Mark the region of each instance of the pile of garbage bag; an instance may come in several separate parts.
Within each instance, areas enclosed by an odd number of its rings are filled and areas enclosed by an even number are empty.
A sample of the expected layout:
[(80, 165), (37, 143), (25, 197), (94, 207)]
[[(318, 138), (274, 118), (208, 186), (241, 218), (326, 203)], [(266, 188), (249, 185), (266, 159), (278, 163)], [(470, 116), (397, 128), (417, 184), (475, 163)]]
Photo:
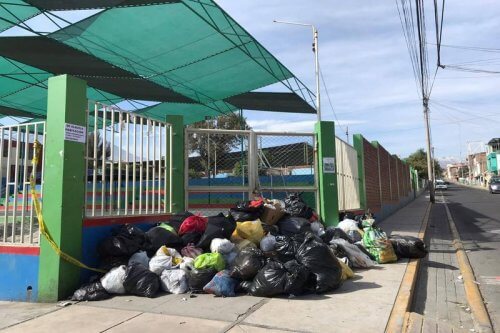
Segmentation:
[(221, 297), (233, 297), (240, 293), (263, 297), (271, 297), (279, 295), (300, 295), (306, 293), (326, 293), (339, 288), (343, 281), (354, 276), (353, 268), (367, 269), (377, 264), (392, 262), (400, 258), (419, 258), (427, 254), (425, 244), (417, 238), (402, 236), (389, 237), (376, 225), (372, 215), (363, 215), (361, 219), (347, 214), (337, 227), (325, 227), (318, 219), (317, 215), (297, 193), (291, 193), (284, 201), (260, 199), (238, 203), (226, 213), (206, 217), (185, 212), (171, 216), (168, 222), (161, 223), (145, 231), (133, 225), (121, 225), (97, 246), (102, 268), (108, 273), (84, 285), (74, 293), (73, 299), (80, 301), (95, 301), (125, 294), (147, 297), (154, 297), (161, 291), (174, 294), (190, 293), (206, 293)]

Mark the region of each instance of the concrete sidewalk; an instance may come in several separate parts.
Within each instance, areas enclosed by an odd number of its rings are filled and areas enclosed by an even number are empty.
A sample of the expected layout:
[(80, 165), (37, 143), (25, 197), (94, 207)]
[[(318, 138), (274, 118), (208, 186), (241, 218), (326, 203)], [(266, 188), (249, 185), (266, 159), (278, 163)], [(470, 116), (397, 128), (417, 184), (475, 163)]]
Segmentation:
[[(229, 298), (217, 298), (210, 295), (165, 295), (150, 299), (131, 296), (118, 296), (105, 301), (95, 302), (84, 302), (62, 308), (55, 305), (19, 303), (0, 303), (0, 328), (4, 327), (6, 332), (127, 332), (135, 331), (152, 332), (341, 332), (384, 332), (385, 328), (393, 307), (408, 261), (402, 260), (394, 264), (380, 265), (368, 270), (356, 270), (354, 278), (344, 283), (341, 288), (329, 294), (321, 295), (310, 295), (292, 298), (263, 298), (244, 296)], [(379, 224), (388, 234), (395, 233), (409, 235), (418, 235), (428, 204), (425, 194), (421, 196)]]

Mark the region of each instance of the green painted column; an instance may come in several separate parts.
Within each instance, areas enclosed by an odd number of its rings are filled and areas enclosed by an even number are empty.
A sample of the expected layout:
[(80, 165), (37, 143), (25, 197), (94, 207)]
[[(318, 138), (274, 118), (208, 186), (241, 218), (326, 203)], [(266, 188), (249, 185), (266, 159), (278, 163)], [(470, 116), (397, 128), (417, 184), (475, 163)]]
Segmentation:
[[(46, 138), (44, 162), (43, 213), (45, 223), (54, 240), (58, 244), (62, 251), (80, 260), (82, 252), (82, 227), (85, 193), (85, 162), (86, 108), (87, 104), (86, 93), (86, 82), (67, 75), (53, 77), (48, 80), (48, 99), (46, 129)], [(65, 298), (73, 293), (80, 283), (80, 268), (69, 263), (60, 258), (43, 236), (40, 236), (40, 253), (38, 293), (38, 300), (44, 302), (53, 302)]]
[(364, 150), (363, 143), (364, 137), (360, 134), (355, 134), (353, 137), (353, 145), (357, 152), (358, 168), (359, 185), (360, 201), (360, 208), (364, 210), (368, 209), (367, 208), (366, 203), (366, 186), (365, 182), (364, 161)]
[(318, 151), (318, 169), (319, 213), (322, 220), (327, 226), (336, 226), (339, 221), (339, 211), (336, 166), (336, 160), (335, 133), (334, 122), (322, 121), (315, 124), (315, 132), (317, 137)]
[(172, 209), (173, 213), (176, 213), (185, 211), (185, 156), (185, 141), (183, 116), (175, 115), (170, 115), (166, 117), (166, 121), (172, 125), (172, 153), (169, 160), (172, 167)]

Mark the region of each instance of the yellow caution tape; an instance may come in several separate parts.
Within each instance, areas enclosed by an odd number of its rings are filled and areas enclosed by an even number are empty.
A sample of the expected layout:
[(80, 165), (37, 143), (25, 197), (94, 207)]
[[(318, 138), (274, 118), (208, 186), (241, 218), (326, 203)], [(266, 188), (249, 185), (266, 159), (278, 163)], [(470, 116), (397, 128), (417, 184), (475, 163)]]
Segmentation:
[(41, 207), (35, 187), (35, 175), (39, 159), (41, 147), (40, 143), (35, 139), (34, 146), (35, 153), (32, 160), (32, 171), (30, 177), (30, 185), (31, 189), (32, 199), (38, 220), (40, 228), (40, 234), (44, 236), (49, 243), (53, 249), (61, 258), (70, 263), (81, 268), (102, 273), (106, 273), (105, 270), (93, 268), (86, 265), (81, 262), (77, 259), (66, 253), (62, 251), (52, 237), (44, 222)]

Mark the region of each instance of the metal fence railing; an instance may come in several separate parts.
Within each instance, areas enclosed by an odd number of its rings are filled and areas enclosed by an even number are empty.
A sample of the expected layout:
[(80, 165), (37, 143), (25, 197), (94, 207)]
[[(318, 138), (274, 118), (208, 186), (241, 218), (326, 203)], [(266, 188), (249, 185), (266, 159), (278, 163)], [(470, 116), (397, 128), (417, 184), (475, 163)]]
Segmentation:
[[(302, 133), (256, 132), (255, 134), (257, 159), (257, 174), (258, 189), (267, 197), (271, 199), (283, 199), (288, 192), (304, 192), (302, 196), (311, 197), (308, 203), (313, 207), (316, 207), (316, 196), (315, 198), (316, 187), (315, 144), (315, 135), (312, 133)], [(306, 192), (311, 192), (311, 195), (307, 195)]]
[(121, 216), (163, 214), (172, 212), (171, 162), (170, 160), (172, 147), (172, 129), (170, 124), (154, 120), (99, 103), (89, 102), (87, 127), (88, 135), (86, 151), (87, 173), (86, 217), (107, 216)]
[(252, 199), (256, 191), (266, 197), (279, 199), (284, 198), (287, 192), (309, 192), (311, 206), (315, 207), (317, 187), (314, 150), (315, 144), (315, 135), (311, 133), (283, 133), (204, 129), (187, 128), (185, 133), (186, 143), (186, 207), (192, 211), (204, 213), (221, 211), (233, 206), (239, 201)]
[[(39, 227), (32, 199), (30, 180), (30, 175), (34, 171), (35, 188), (41, 202), (41, 198), (43, 183), (43, 161), (45, 141), (45, 122), (34, 122), (32, 123), (20, 124), (0, 127), (0, 172), (1, 176), (0, 185), (1, 196), (0, 203), (0, 242), (8, 243), (34, 245), (39, 243)], [(35, 153), (35, 140), (42, 144), (37, 169), (33, 171), (32, 159)]]
[(336, 138), (336, 160), (337, 176), (338, 192), (339, 210), (342, 211), (360, 209), (360, 202), (359, 179), (357, 155), (357, 151), (350, 145), (337, 137)]

